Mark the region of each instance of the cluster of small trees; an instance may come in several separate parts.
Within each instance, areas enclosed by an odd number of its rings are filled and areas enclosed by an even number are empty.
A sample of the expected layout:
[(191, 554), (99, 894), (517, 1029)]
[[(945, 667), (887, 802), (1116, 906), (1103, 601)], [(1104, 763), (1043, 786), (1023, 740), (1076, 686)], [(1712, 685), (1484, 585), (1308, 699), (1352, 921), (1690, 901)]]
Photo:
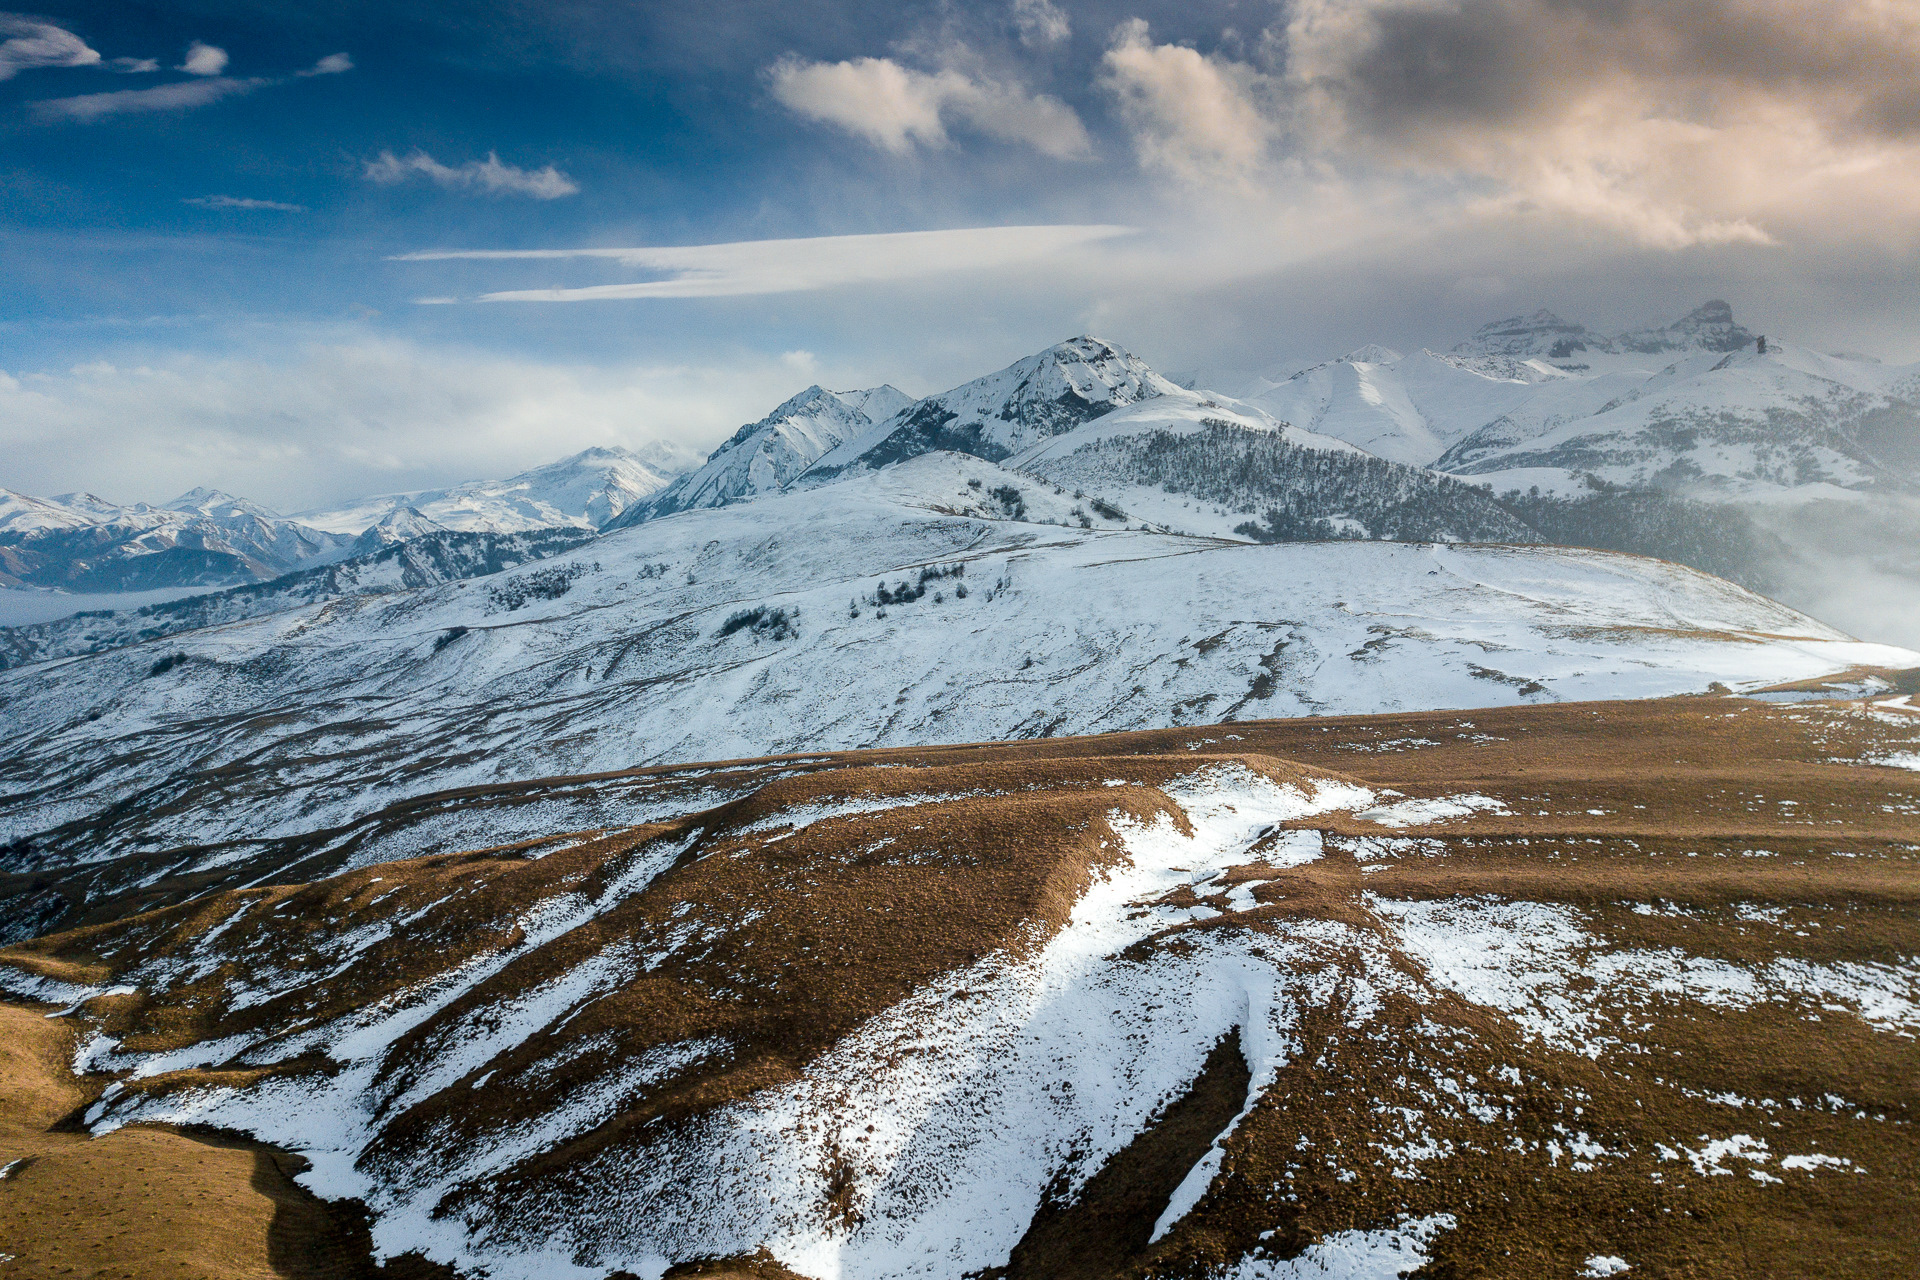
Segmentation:
[[(923, 567), (913, 581), (902, 580), (893, 586), (882, 581), (864, 603), (881, 611), (883, 617), (885, 607), (918, 601), (927, 595), (931, 584), (936, 584), (934, 591), (935, 604), (944, 601), (944, 592), (936, 587), (944, 579), (955, 579), (952, 591), (956, 599), (966, 599), (969, 593), (964, 580), (965, 562), (957, 562), (953, 564)], [(857, 597), (849, 602), (849, 617), (858, 617), (863, 602)]]
[(1026, 511), (1024, 496), (1020, 489), (1012, 485), (1002, 484), (989, 490), (989, 494), (997, 501), (1008, 518), (1015, 520), (1024, 518)]
[(797, 635), (800, 613), (798, 608), (757, 606), (731, 614), (723, 624), (718, 634), (719, 638), (725, 638), (743, 630), (748, 631), (756, 641), (763, 638), (772, 641), (781, 641)]
[[(561, 566), (552, 566), (515, 576), (488, 587), (489, 598), (496, 609), (503, 611), (515, 610), (536, 599), (557, 599), (568, 593), (574, 580), (588, 571), (588, 567), (577, 563)], [(596, 571), (601, 567), (596, 563), (590, 567)]]

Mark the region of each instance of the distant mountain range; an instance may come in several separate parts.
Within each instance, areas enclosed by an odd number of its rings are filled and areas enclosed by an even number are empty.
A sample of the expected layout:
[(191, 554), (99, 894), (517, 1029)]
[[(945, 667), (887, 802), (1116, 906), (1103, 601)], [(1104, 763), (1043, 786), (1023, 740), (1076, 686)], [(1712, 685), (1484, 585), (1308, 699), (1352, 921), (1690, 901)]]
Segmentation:
[[(1361, 538), (1570, 544), (1654, 554), (1775, 591), (1805, 568), (1769, 513), (1823, 501), (1920, 500), (1920, 366), (1896, 367), (1758, 338), (1716, 300), (1667, 325), (1606, 336), (1544, 310), (1491, 323), (1451, 351), (1403, 354), (1372, 344), (1340, 358), (1220, 390), (1178, 385), (1114, 343), (1082, 336), (920, 401), (890, 386), (843, 392), (811, 386), (735, 433), (694, 470), (673, 477), (628, 450), (596, 448), (510, 478), (373, 498), (287, 517), (226, 494), (199, 489), (161, 507), (121, 507), (84, 494), (42, 500), (0, 490), (0, 583), (93, 592), (251, 584), (371, 555), (413, 539), (452, 533), (495, 536), (562, 530), (588, 535), (833, 482), (934, 451), (960, 452), (1087, 495), (1078, 521), (1263, 541)], [(47, 652), (41, 639), (9, 646), (15, 654)], [(142, 630), (91, 625), (93, 636)], [(379, 580), (358, 571), (326, 581)]]
[(355, 540), (291, 521), (255, 504), (215, 491), (197, 488), (167, 504), (119, 506), (82, 492), (43, 500), (0, 489), (0, 586), (36, 586), (95, 592), (134, 591), (183, 586), (210, 586), (272, 577), (297, 567), (339, 559), (352, 553)]
[(87, 493), (39, 499), (0, 488), (0, 584), (103, 593), (187, 587), (215, 588), (270, 579), (381, 550), (411, 538), (443, 532), (509, 534), (565, 529), (594, 531), (669, 481), (628, 449), (594, 448), (501, 481), (475, 481), (449, 488), (368, 498), (346, 506), (285, 516), (231, 495), (199, 487), (162, 506), (113, 504)]

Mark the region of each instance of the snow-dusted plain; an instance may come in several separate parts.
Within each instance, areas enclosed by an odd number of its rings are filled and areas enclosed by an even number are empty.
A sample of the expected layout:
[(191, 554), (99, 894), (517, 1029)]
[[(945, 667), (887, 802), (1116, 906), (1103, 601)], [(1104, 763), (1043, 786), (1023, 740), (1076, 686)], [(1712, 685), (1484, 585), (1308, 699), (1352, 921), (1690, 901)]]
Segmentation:
[[(1048, 736), (1265, 717), (1673, 694), (1801, 679), (1857, 665), (1920, 666), (1920, 654), (1857, 642), (1752, 593), (1669, 563), (1579, 550), (1367, 543), (1260, 545), (1115, 527), (1082, 528), (1075, 497), (975, 458), (940, 452), (831, 485), (648, 522), (512, 573), (407, 591), (346, 597), (83, 658), (46, 662), (0, 674), (0, 716), (11, 727), (0, 838), (34, 837), (85, 856), (289, 834), (336, 826), (410, 795), (499, 780), (823, 749)], [(1008, 520), (1001, 490), (1017, 491), (1025, 517)]]

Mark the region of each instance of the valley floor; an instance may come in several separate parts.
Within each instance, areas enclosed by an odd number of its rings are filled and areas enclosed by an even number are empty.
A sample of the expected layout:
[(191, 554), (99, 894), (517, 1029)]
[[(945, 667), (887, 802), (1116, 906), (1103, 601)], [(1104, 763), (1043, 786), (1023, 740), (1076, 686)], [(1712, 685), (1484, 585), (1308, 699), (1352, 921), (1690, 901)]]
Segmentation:
[[(1714, 696), (1244, 723), (970, 746), (902, 748), (643, 770), (464, 793), (472, 845), (497, 811), (515, 844), (364, 866), (301, 883), (276, 862), (75, 901), (81, 926), (0, 950), (14, 995), (74, 1006), (56, 1020), (20, 1004), (0, 1010), (0, 1165), (6, 1274), (206, 1274), (321, 1274), (270, 1245), (291, 1200), (269, 1186), (291, 1157), (183, 1137), (155, 1123), (241, 1130), (313, 1162), (302, 1185), (370, 1207), (373, 1247), (495, 1277), (671, 1275), (1287, 1278), (1903, 1275), (1920, 1266), (1920, 715), (1900, 688), (1843, 700), (1816, 681), (1768, 700)], [(645, 822), (520, 838), (528, 806), (613, 788), (652, 804)], [(79, 1078), (58, 1068), (73, 1033)]]

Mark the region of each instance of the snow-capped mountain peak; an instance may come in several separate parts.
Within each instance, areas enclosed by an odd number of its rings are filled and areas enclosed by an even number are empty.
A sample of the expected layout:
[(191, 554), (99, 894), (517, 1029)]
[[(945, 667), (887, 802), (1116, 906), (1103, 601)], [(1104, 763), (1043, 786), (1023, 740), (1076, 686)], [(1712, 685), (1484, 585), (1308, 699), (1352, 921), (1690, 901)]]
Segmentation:
[(273, 521), (282, 518), (275, 512), (259, 504), (216, 489), (197, 487), (164, 504), (159, 509), (223, 520), (249, 517)]
[(376, 524), (363, 532), (355, 543), (355, 554), (363, 554), (414, 538), (431, 534), (449, 532), (447, 527), (431, 519), (411, 505), (403, 505), (392, 510)]
[(1711, 300), (1668, 325), (1624, 333), (1609, 341), (1608, 348), (1619, 352), (1656, 353), (1702, 351), (1731, 352), (1755, 345), (1755, 335), (1736, 322), (1730, 305), (1722, 300)]
[(1483, 325), (1470, 340), (1455, 347), (1457, 353), (1469, 355), (1496, 355), (1560, 359), (1607, 341), (1593, 334), (1583, 325), (1568, 321), (1543, 307), (1528, 315), (1510, 317)]
[(832, 478), (851, 467), (873, 468), (935, 450), (951, 450), (994, 460), (1004, 459), (1047, 438), (1069, 431), (1118, 408), (1166, 394), (1189, 394), (1117, 344), (1085, 335), (1054, 345), (998, 371), (920, 401), (868, 432), (837, 447), (808, 470), (810, 483)]
[(546, 528), (601, 528), (635, 503), (666, 487), (670, 478), (631, 450), (617, 447), (594, 447), (498, 481), (478, 480), (444, 488), (370, 497), (336, 508), (303, 513), (298, 518), (315, 527), (341, 533), (360, 534), (401, 508), (411, 508), (439, 526), (450, 530), (510, 533)]
[(0, 489), (0, 534), (23, 534), (45, 530), (82, 528), (96, 522), (89, 514), (76, 510), (63, 498), (42, 498), (16, 492), (9, 489)]
[(849, 407), (861, 412), (871, 421), (877, 423), (893, 416), (914, 403), (914, 398), (888, 383), (875, 388), (832, 393)]
[(671, 512), (720, 506), (782, 489), (822, 455), (914, 403), (911, 398), (890, 385), (836, 393), (816, 384), (779, 404), (763, 419), (745, 425), (711, 454), (703, 465), (680, 477), (647, 502), (636, 505), (608, 528), (627, 527)]

